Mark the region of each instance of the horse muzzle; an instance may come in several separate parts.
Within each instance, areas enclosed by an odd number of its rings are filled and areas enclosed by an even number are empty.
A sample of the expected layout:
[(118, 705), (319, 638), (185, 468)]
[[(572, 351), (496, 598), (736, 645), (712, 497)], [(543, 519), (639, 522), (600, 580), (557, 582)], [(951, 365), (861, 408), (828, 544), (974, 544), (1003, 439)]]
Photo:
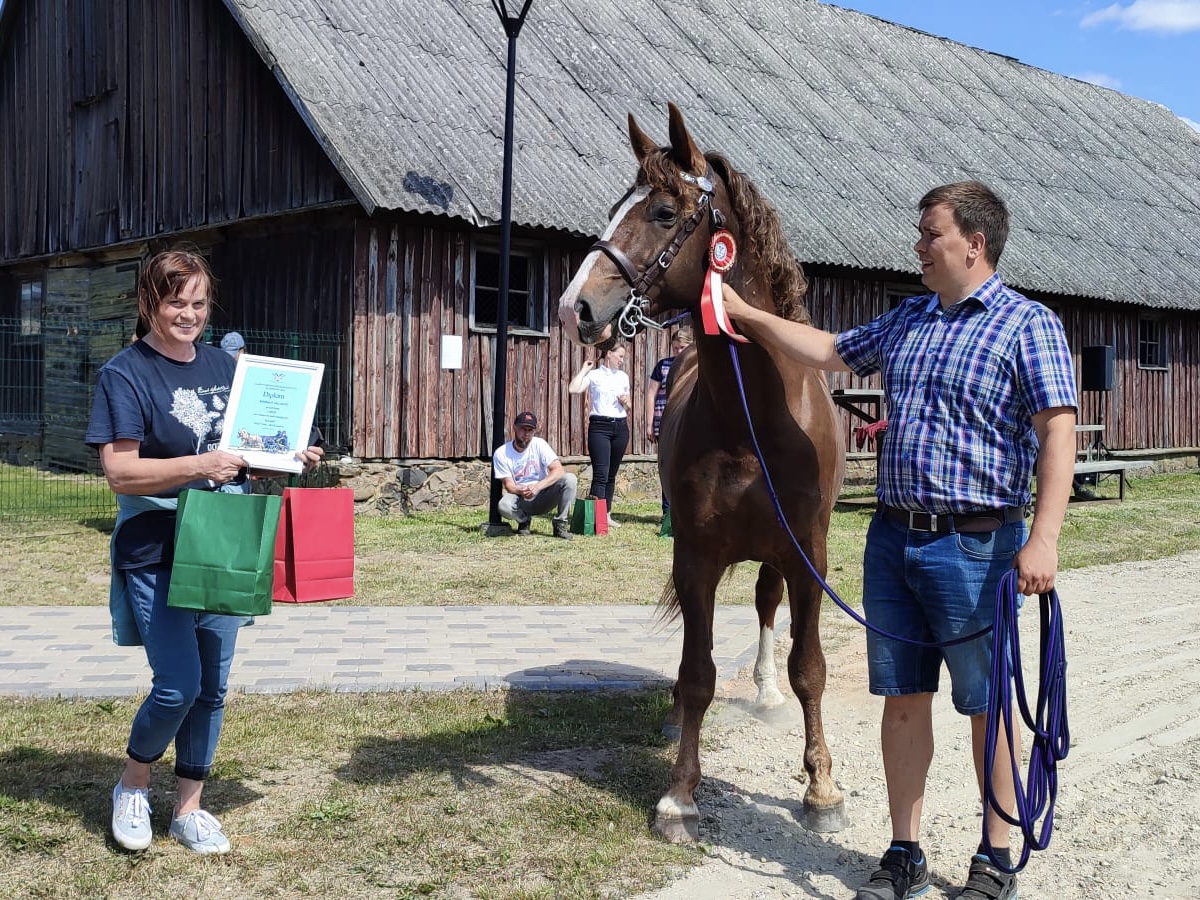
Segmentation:
[(622, 307), (617, 306), (607, 318), (596, 319), (594, 306), (582, 297), (570, 305), (563, 303), (559, 309), (559, 319), (569, 339), (584, 345), (592, 345), (605, 341), (612, 335), (614, 323), (622, 313)]

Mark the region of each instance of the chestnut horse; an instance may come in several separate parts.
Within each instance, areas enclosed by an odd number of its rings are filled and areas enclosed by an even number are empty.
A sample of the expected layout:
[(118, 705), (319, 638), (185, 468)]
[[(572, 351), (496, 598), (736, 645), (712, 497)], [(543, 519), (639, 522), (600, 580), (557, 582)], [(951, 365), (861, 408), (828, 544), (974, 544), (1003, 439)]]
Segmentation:
[[(833, 780), (820, 709), (827, 673), (818, 629), (823, 591), (778, 520), (743, 408), (728, 338), (697, 333), (693, 347), (673, 364), (659, 443), (660, 474), (671, 506), (674, 535), (672, 578), (663, 599), (684, 621), (683, 651), (674, 695), (680, 711), (680, 740), (669, 788), (656, 806), (655, 831), (672, 841), (698, 840), (698, 811), (693, 795), (701, 776), (699, 753), (700, 726), (715, 693), (712, 636), (716, 588), (727, 568), (744, 560), (761, 562), (755, 593), (761, 619), (772, 619), (786, 581), (791, 613), (792, 646), (788, 661), (789, 681), (804, 711), (807, 783), (803, 821), (811, 830), (834, 831), (846, 825), (843, 796)], [(725, 278), (750, 304), (802, 321), (809, 321), (802, 300), (807, 282), (789, 249), (776, 212), (752, 183), (719, 154), (700, 152), (676, 106), (669, 105), (670, 147), (659, 148), (629, 116), (629, 138), (640, 167), (635, 185), (617, 206), (602, 239), (594, 245), (562, 297), (559, 316), (568, 337), (586, 345), (632, 334), (652, 316), (687, 308), (698, 324), (711, 232), (722, 225), (737, 242), (735, 265)], [(844, 475), (844, 444), (825, 376), (751, 344), (738, 344), (736, 354), (753, 428), (785, 518), (817, 573), (826, 574), (828, 523)], [(764, 628), (760, 648), (772, 653)]]

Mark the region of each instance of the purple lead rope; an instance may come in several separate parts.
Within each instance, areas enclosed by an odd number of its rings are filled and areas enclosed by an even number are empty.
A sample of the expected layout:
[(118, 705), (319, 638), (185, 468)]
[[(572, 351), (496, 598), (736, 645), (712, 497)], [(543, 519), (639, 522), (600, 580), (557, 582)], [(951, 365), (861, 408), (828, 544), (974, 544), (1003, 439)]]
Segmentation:
[[(1040, 675), (1035, 713), (1030, 710), (1020, 662), (1020, 642), (1017, 621), (1019, 602), (1016, 570), (1011, 570), (1002, 577), (997, 594), (991, 685), (986, 727), (984, 803), (1005, 821), (1021, 830), (1023, 842), (1020, 858), (1010, 867), (997, 860), (989, 838), (986, 815), (983, 826), (983, 845), (991, 862), (1004, 872), (1017, 873), (1024, 867), (1032, 850), (1046, 850), (1052, 833), (1057, 786), (1057, 763), (1068, 756), (1070, 742), (1066, 697), (1066, 661), (1061, 608), (1056, 590), (1040, 595), (1041, 629), (1039, 668)], [(991, 775), (995, 762), (1000, 717), (1004, 720), (1016, 799), (1016, 816), (1010, 815), (995, 798)], [(1014, 684), (1021, 716), (1034, 735), (1028, 763), (1028, 783), (1022, 783), (1013, 738), (1011, 697)]]

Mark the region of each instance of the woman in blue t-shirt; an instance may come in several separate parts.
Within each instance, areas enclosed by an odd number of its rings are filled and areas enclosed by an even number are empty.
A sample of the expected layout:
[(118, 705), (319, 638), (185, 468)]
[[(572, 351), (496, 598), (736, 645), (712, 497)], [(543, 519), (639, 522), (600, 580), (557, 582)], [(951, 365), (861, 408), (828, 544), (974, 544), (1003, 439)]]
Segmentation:
[[(157, 254), (144, 267), (138, 282), (138, 339), (111, 359), (100, 371), (85, 441), (98, 449), (105, 476), (118, 501), (118, 516), (111, 543), (112, 583), (110, 594), (114, 639), (119, 645), (144, 645), (153, 674), (152, 689), (133, 719), (124, 771), (113, 792), (112, 832), (118, 844), (130, 850), (146, 849), (152, 840), (148, 790), (152, 766), (175, 741), (177, 798), (169, 834), (196, 853), (226, 853), (231, 847), (217, 820), (200, 807), (202, 788), (210, 771), (223, 720), (225, 694), (239, 626), (247, 623), (246, 617), (200, 613), (166, 606), (173, 550), (175, 509), (179, 492), (185, 488), (245, 490), (246, 464), (239, 455), (218, 449), (236, 363), (226, 352), (201, 341), (211, 311), (212, 275), (205, 259), (192, 251), (174, 250)], [(310, 468), (324, 455), (319, 447), (310, 447), (299, 455)]]

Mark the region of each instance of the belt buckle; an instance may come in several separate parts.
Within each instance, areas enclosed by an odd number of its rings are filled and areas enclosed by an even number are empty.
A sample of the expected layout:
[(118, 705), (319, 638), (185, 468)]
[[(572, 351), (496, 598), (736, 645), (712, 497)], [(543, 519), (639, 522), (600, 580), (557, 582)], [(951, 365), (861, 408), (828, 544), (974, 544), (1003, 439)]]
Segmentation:
[[(908, 516), (908, 526), (910, 530), (926, 531), (933, 532), (937, 532), (937, 515), (933, 514), (925, 514), (909, 511)], [(926, 527), (922, 527), (917, 524), (917, 516), (926, 515), (929, 522)]]

